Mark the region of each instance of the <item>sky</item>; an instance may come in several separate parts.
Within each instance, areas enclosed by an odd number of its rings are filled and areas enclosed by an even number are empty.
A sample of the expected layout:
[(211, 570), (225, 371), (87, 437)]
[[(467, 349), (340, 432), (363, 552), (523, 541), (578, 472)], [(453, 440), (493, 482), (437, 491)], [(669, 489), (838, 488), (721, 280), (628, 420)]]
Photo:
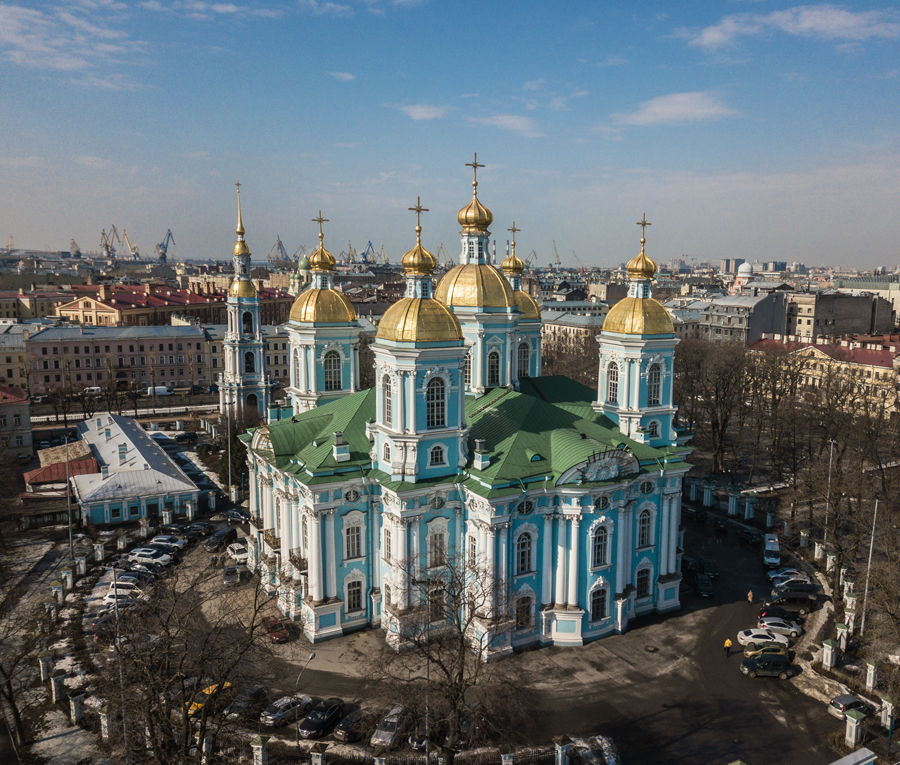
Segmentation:
[(415, 243), (415, 214), (407, 210), (421, 197), (424, 246), (459, 256), (457, 213), (472, 197), (472, 158), (477, 152), (479, 198), (493, 213), (492, 237), (502, 257), (514, 221), (518, 255), (546, 267), (557, 252), (563, 264), (620, 265), (639, 252), (640, 229), (634, 223), (647, 215), (647, 254), (658, 261), (739, 259), (873, 268), (900, 264), (900, 11), (884, 1), (801, 5), (773, 0), (682, 3), (501, 0), (314, 0), (215, 2), (196, 0), (31, 0), (0, 4), (0, 247), (12, 233), (16, 247), (67, 249), (73, 237), (84, 251), (98, 250), (102, 230), (114, 225), (146, 254), (172, 230), (171, 259), (230, 259), (236, 219), (235, 182), (239, 180), (247, 241), (255, 260), (264, 260), (280, 235), (288, 254), (316, 245), (318, 212), (323, 212), (326, 247), (336, 255), (351, 245), (361, 253), (369, 241), (396, 263)]

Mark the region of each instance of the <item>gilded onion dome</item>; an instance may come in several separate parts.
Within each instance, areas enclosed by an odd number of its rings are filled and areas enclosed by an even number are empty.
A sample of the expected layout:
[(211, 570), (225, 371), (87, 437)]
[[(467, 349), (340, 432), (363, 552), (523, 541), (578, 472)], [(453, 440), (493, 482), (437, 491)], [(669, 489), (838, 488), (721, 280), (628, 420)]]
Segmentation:
[(310, 270), (322, 272), (333, 271), (336, 262), (334, 256), (324, 248), (320, 241), (320, 245), (309, 258), (308, 263)]
[(435, 298), (448, 306), (457, 307), (489, 307), (508, 308), (517, 305), (512, 290), (506, 278), (495, 268), (488, 264), (472, 264), (456, 265), (443, 276), (435, 290)]
[(402, 258), (401, 263), (407, 275), (417, 275), (430, 276), (433, 272), (437, 262), (435, 256), (422, 246), (419, 237), (421, 231), (421, 227), (417, 225), (417, 242), (414, 248), (407, 252)]
[(341, 293), (331, 289), (314, 289), (305, 290), (294, 302), (289, 315), (289, 320), (302, 323), (352, 323), (357, 321), (357, 315), (348, 298)]
[(655, 262), (644, 254), (643, 236), (642, 241), (641, 252), (627, 263), (626, 269), (631, 279), (643, 279), (647, 280), (652, 279), (656, 272), (656, 266)]
[(521, 275), (525, 269), (525, 263), (516, 256), (514, 248), (508, 257), (501, 262), (501, 269), (504, 274), (511, 276)]
[(486, 232), (493, 221), (493, 216), (490, 210), (477, 199), (477, 169), (485, 166), (477, 164), (477, 153), (472, 164), (470, 164), (474, 171), (473, 182), (473, 199), (459, 211), (457, 218), (459, 224), (462, 228), (464, 233)]
[(665, 308), (657, 301), (651, 298), (636, 298), (626, 297), (616, 303), (604, 319), (602, 329), (604, 333), (610, 332), (626, 334), (643, 335), (670, 334), (674, 333), (674, 328), (671, 316)]
[(517, 290), (513, 292), (514, 299), (517, 306), (522, 314), (524, 319), (540, 321), (541, 317), (540, 309), (535, 300), (527, 293), (521, 290)]
[(242, 298), (251, 298), (257, 296), (257, 291), (255, 286), (251, 280), (241, 280), (235, 279), (229, 289), (228, 293), (229, 297)]

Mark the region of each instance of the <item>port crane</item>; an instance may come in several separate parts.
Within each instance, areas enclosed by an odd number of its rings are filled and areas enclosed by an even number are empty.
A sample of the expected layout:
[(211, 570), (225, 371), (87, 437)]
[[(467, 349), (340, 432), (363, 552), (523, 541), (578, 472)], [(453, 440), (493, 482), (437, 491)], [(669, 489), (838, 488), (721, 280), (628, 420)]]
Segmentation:
[(553, 240), (553, 247), (555, 255), (555, 260), (557, 271), (561, 271), (561, 261), (556, 247), (555, 240)]
[(306, 256), (306, 249), (305, 245), (300, 245), (300, 247), (295, 251), (291, 257), (291, 260), (297, 262)]
[(447, 251), (443, 243), (440, 243), (437, 254), (438, 260), (443, 263), (444, 266), (449, 269), (456, 265), (454, 258)]
[(123, 229), (121, 243), (125, 247), (128, 254), (133, 260), (138, 260), (140, 256), (138, 247), (132, 244), (127, 235), (127, 231)]
[(289, 259), (279, 235), (276, 235), (276, 242), (267, 255), (267, 260), (269, 263), (273, 263), (277, 261), (286, 261)]
[(532, 263), (537, 258), (537, 254), (535, 250), (532, 250), (530, 254), (524, 262), (526, 267), (530, 267)]
[(14, 238), (12, 234), (9, 233), (6, 248), (8, 253), (11, 253), (14, 248)]
[(70, 241), (70, 253), (73, 258), (80, 258), (82, 253), (80, 248), (76, 241), (75, 241), (73, 237)]
[(169, 228), (163, 241), (155, 246), (155, 252), (158, 257), (159, 263), (164, 264), (167, 262), (167, 251), (169, 244), (175, 245), (174, 238), (170, 229)]
[(577, 254), (573, 248), (572, 251), (573, 255), (576, 261), (580, 267), (580, 274), (584, 274), (586, 269), (585, 265), (582, 261)]

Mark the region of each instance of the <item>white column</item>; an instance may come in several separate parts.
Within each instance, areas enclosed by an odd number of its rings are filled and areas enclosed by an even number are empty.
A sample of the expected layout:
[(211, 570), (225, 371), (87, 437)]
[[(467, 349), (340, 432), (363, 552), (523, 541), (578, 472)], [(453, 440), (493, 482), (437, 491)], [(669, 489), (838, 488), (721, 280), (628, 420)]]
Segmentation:
[(623, 562), (625, 566), (625, 582), (626, 586), (632, 584), (632, 564), (634, 544), (633, 520), (633, 507), (626, 507), (625, 524), (625, 531), (626, 533), (624, 551)]
[(289, 560), (289, 556), (291, 548), (292, 534), (292, 518), (290, 498), (285, 495), (280, 499), (280, 522), (281, 528), (280, 533), (281, 545), (282, 565), (286, 565)]
[(486, 585), (488, 588), (488, 597), (487, 616), (493, 618), (496, 612), (496, 553), (495, 548), (496, 530), (492, 525), (488, 525), (485, 531), (486, 551)]
[(337, 552), (335, 545), (334, 511), (331, 511), (326, 514), (325, 521), (325, 568), (324, 572), (326, 588), (326, 596), (330, 599), (336, 597), (337, 593), (336, 588), (336, 577), (335, 560), (337, 556)]
[(629, 400), (631, 387), (630, 388), (631, 374), (631, 364), (629, 359), (624, 359), (622, 365), (622, 371), (623, 379), (620, 380), (619, 397), (619, 407), (622, 409), (628, 409), (630, 404)]
[(570, 519), (569, 540), (568, 586), (567, 604), (571, 608), (575, 608), (578, 604), (578, 577), (579, 555), (579, 524), (580, 518), (576, 516)]
[(308, 370), (310, 381), (309, 391), (314, 394), (317, 393), (317, 380), (315, 358), (316, 349), (314, 344), (310, 346), (308, 346), (309, 356)]
[(458, 399), (458, 424), (461, 428), (465, 427), (465, 393), (464, 370), (459, 370)]
[(634, 373), (633, 408), (636, 410), (640, 409), (640, 393), (641, 371), (641, 363), (639, 359), (636, 359), (634, 363)]
[(253, 471), (250, 494), (249, 498), (250, 502), (250, 512), (254, 521), (259, 511), (258, 494), (260, 487), (260, 479), (254, 467), (252, 470)]
[(626, 508), (621, 506), (618, 510), (618, 522), (615, 530), (617, 543), (616, 559), (615, 563), (616, 567), (616, 594), (621, 594), (624, 590), (626, 583), (626, 575), (625, 571), (626, 567), (625, 555), (626, 529)]
[(497, 568), (499, 572), (499, 580), (500, 592), (504, 594), (504, 598), (507, 597), (509, 569), (509, 523), (500, 526), (499, 545), (499, 552), (497, 564)]
[(483, 353), (484, 349), (483, 342), (483, 333), (479, 333), (472, 350), (473, 358), (473, 373), (472, 388), (479, 387), (483, 388), (485, 384), (484, 373), (484, 364)]
[(542, 364), (541, 349), (541, 340), (542, 340), (539, 333), (535, 340), (536, 366), (536, 375), (534, 376), (540, 377), (542, 373), (542, 369), (541, 364)]
[(409, 422), (410, 420), (409, 432), (414, 433), (416, 432), (417, 425), (416, 420), (416, 395), (417, 373), (415, 370), (408, 373), (409, 383), (410, 406), (409, 411)]
[(677, 572), (677, 552), (678, 532), (680, 509), (680, 493), (669, 496), (670, 518), (669, 516), (670, 529), (668, 541), (669, 552), (668, 557), (668, 573), (673, 574)]
[(511, 330), (507, 330), (506, 335), (506, 349), (507, 347), (506, 362), (507, 371), (505, 384), (511, 383), (513, 379), (513, 360), (515, 356), (514, 342), (513, 341)]
[(298, 349), (297, 355), (299, 359), (300, 369), (298, 384), (297, 386), (300, 391), (304, 393), (308, 392), (307, 353), (306, 346), (302, 345)]
[(552, 568), (551, 569), (552, 555), (553, 515), (547, 512), (544, 517), (543, 541), (541, 566), (542, 570), (542, 592), (541, 601), (542, 605), (547, 605), (552, 603)]
[(406, 525), (401, 518), (395, 525), (395, 531), (396, 541), (393, 543), (398, 552), (397, 560), (399, 579), (399, 597), (395, 599), (398, 603), (401, 609), (406, 609), (409, 605), (409, 582), (408, 559), (408, 538)]
[(392, 386), (397, 388), (396, 400), (399, 405), (399, 409), (397, 423), (397, 431), (403, 433), (406, 427), (406, 391), (405, 387), (406, 373), (401, 371), (396, 374), (396, 384)]
[(290, 498), (290, 510), (292, 519), (291, 526), (293, 534), (291, 544), (291, 549), (300, 549), (301, 524), (299, 500), (296, 498)]
[(350, 356), (349, 360), (350, 372), (350, 386), (351, 392), (356, 392), (356, 388), (357, 374), (356, 367), (354, 362), (355, 356), (352, 343), (350, 345)]
[(561, 515), (557, 515), (557, 537), (556, 554), (557, 556), (556, 567), (555, 607), (559, 608), (564, 607), (566, 602), (566, 583), (565, 579), (566, 573), (566, 538), (567, 526), (565, 518)]
[(657, 544), (659, 551), (659, 575), (662, 576), (668, 573), (668, 559), (669, 549), (668, 540), (670, 528), (669, 524), (670, 506), (670, 499), (668, 495), (663, 494), (661, 498), (661, 517), (659, 527), (659, 539)]
[(321, 516), (314, 511), (309, 517), (309, 539), (308, 562), (309, 570), (308, 574), (311, 596), (314, 602), (320, 603), (323, 599), (323, 588), (321, 558), (322, 557)]

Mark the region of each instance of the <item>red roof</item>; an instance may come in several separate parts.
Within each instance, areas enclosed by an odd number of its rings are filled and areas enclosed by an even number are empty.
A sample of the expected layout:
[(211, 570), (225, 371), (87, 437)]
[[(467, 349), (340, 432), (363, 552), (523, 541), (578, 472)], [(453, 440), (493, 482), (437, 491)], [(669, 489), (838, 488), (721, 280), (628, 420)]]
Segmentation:
[(813, 348), (837, 361), (854, 364), (892, 368), (895, 359), (899, 354), (893, 351), (881, 349), (877, 350), (862, 348), (851, 348), (830, 344), (810, 344), (791, 341), (787, 343), (772, 339), (764, 339), (752, 344), (751, 349), (760, 351), (768, 349), (786, 348), (791, 352), (797, 352), (806, 348)]
[[(65, 482), (67, 474), (66, 462), (59, 462), (28, 472), (24, 474), (25, 484), (36, 484)], [(100, 473), (99, 467), (95, 458), (91, 456), (82, 459), (70, 461), (68, 465), (68, 473), (69, 477), (80, 475)]]
[(29, 394), (21, 389), (9, 387), (0, 387), (0, 404), (18, 404), (30, 402)]

